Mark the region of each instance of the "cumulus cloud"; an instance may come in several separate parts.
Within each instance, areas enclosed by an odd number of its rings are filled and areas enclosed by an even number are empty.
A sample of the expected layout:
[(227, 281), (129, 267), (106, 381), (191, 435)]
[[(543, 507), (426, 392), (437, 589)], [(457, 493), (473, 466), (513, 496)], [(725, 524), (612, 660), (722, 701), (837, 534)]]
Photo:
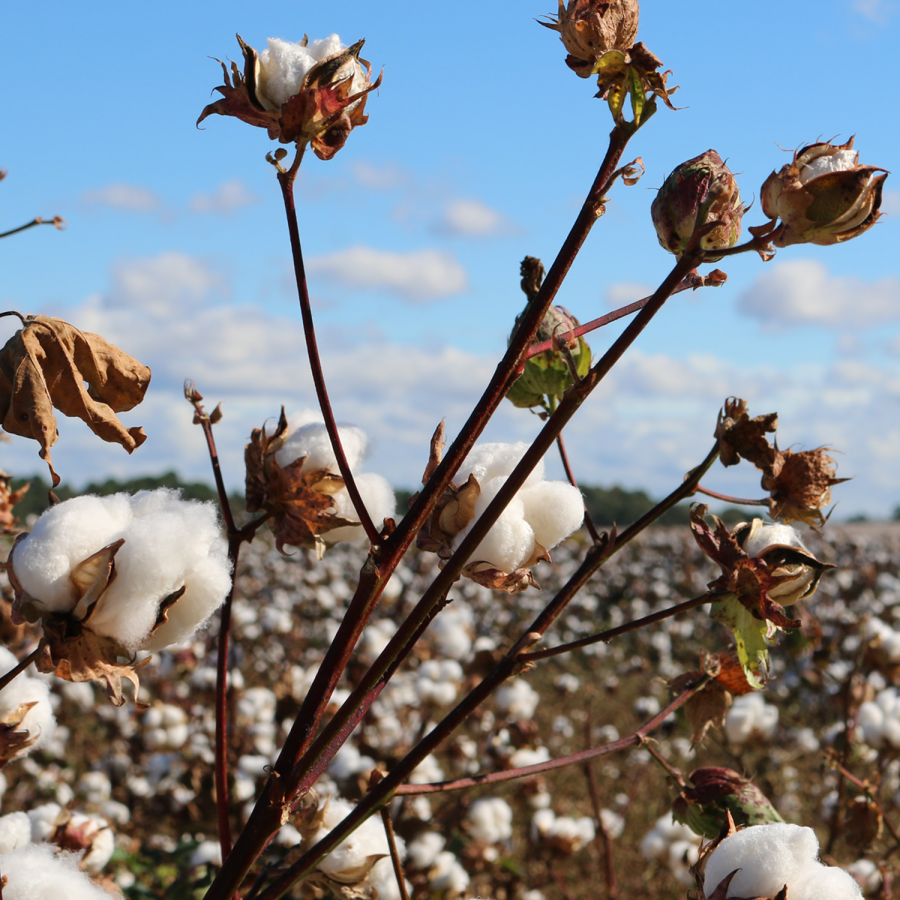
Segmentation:
[(622, 282), (609, 285), (605, 291), (605, 299), (610, 308), (616, 309), (641, 299), (652, 294), (654, 289), (646, 284), (631, 282)]
[(869, 282), (853, 277), (830, 276), (825, 266), (817, 261), (799, 259), (775, 265), (765, 270), (739, 298), (738, 307), (740, 311), (773, 328), (810, 323), (847, 329), (861, 329), (897, 320), (900, 315), (900, 278), (889, 277)]
[(101, 188), (83, 191), (82, 200), (90, 205), (103, 206), (114, 209), (132, 212), (152, 212), (160, 210), (163, 205), (161, 199), (154, 193), (148, 189), (140, 186), (124, 183), (114, 183)]
[(460, 293), (467, 289), (468, 283), (466, 272), (458, 261), (448, 253), (431, 249), (401, 253), (377, 250), (367, 246), (355, 246), (331, 254), (311, 259), (306, 266), (309, 271), (349, 287), (367, 289), (378, 289), (394, 292), (411, 302), (420, 302)]
[(436, 225), (436, 232), (453, 236), (476, 237), (498, 236), (514, 230), (506, 218), (497, 211), (476, 199), (457, 199), (448, 203)]
[(209, 193), (197, 192), (189, 202), (189, 208), (191, 212), (202, 214), (228, 214), (245, 207), (259, 202), (259, 197), (248, 189), (241, 179), (234, 179), (222, 183), (213, 191)]

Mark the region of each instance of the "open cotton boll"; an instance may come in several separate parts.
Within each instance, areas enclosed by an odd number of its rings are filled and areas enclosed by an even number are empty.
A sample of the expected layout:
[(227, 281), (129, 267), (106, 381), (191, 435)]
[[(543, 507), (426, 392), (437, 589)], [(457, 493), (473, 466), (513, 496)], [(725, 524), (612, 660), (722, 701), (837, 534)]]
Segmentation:
[(5, 854), (21, 846), (31, 842), (31, 822), (26, 812), (15, 812), (4, 816), (0, 817), (0, 854)]
[[(384, 477), (375, 473), (363, 473), (354, 477), (364, 505), (376, 527), (380, 527), (385, 518), (393, 518), (396, 513), (396, 499), (393, 489)], [(322, 536), (327, 543), (334, 543), (342, 541), (356, 541), (365, 539), (365, 531), (361, 526), (345, 526), (330, 530)], [(348, 492), (345, 488), (333, 495), (335, 514), (339, 517), (354, 521), (360, 520)]]
[(446, 842), (445, 838), (435, 832), (425, 832), (408, 845), (408, 857), (411, 864), (417, 868), (424, 869), (430, 868), (434, 863), (437, 856), (443, 849)]
[(783, 823), (773, 823), (745, 828), (724, 839), (709, 856), (704, 871), (704, 891), (708, 897), (723, 879), (736, 869), (741, 869), (731, 882), (727, 893), (727, 897), (758, 897), (773, 898), (787, 884), (789, 900), (849, 900), (862, 897), (862, 892), (853, 877), (842, 869), (826, 867), (818, 861), (818, 839), (811, 828)]
[[(471, 562), (484, 561), (504, 572), (511, 573), (528, 560), (534, 550), (534, 531), (524, 518), (524, 505), (517, 495), (503, 511), (484, 539), (480, 542), (470, 557)], [(454, 547), (458, 547), (487, 508), (506, 480), (505, 476), (492, 479), (484, 485), (474, 507), (474, 516), (471, 522), (459, 533), (454, 541)]]
[[(483, 490), (487, 483), (495, 478), (510, 475), (530, 447), (526, 442), (509, 443), (489, 442), (476, 444), (472, 449), (458, 470), (454, 480), (459, 485), (464, 484), (470, 474), (474, 475)], [(544, 463), (542, 459), (527, 478), (524, 487), (535, 485), (544, 479)]]
[[(317, 422), (310, 422), (290, 432), (285, 443), (275, 455), (276, 461), (283, 469), (301, 457), (307, 457), (301, 468), (308, 471), (324, 468), (337, 475), (339, 470), (332, 446), (325, 424), (321, 420)], [(355, 470), (364, 458), (368, 444), (366, 433), (359, 427), (345, 424), (338, 426), (338, 432), (350, 470)]]
[[(138, 493), (131, 500), (134, 518), (122, 536), (126, 540), (116, 556), (117, 576), (104, 593), (90, 621), (92, 631), (114, 638), (129, 649), (157, 650), (186, 638), (203, 623), (222, 602), (231, 586), (230, 565), (214, 505), (182, 500), (176, 491), (161, 489)], [(160, 601), (183, 586), (186, 592), (167, 611), (167, 620), (147, 639), (157, 619)]]
[(754, 739), (766, 739), (774, 733), (778, 721), (779, 713), (777, 708), (766, 703), (762, 694), (756, 693), (749, 693), (735, 699), (725, 718), (724, 728), (727, 739), (732, 743), (743, 744)]
[[(346, 48), (336, 33), (325, 38), (312, 41), (305, 47), (299, 43), (294, 43), (275, 38), (268, 38), (268, 48), (259, 54), (260, 72), (260, 80), (262, 92), (269, 101), (277, 106), (281, 106), (299, 91), (304, 76), (319, 62)], [(354, 83), (351, 88), (354, 94), (363, 87)]]
[(507, 802), (500, 798), (485, 797), (474, 801), (469, 809), (465, 820), (469, 831), (474, 838), (491, 844), (509, 840), (512, 835), (512, 825), (513, 813), (511, 808)]
[(92, 882), (88, 876), (78, 868), (78, 854), (58, 853), (53, 845), (42, 843), (24, 845), (10, 852), (0, 855), (0, 872), (9, 879), (3, 888), (3, 900), (100, 900), (110, 900), (110, 895)]
[[(50, 690), (47, 684), (39, 678), (29, 676), (27, 670), (21, 673), (0, 691), (0, 724), (13, 724), (18, 718), (18, 711), (24, 704), (34, 704), (20, 721), (13, 729), (14, 734), (27, 734), (28, 744), (11, 753), (6, 759), (26, 755), (47, 745), (52, 739), (56, 730), (56, 721), (51, 702)], [(0, 675), (6, 674), (16, 666), (18, 661), (12, 653), (4, 647), (0, 647)]]
[(46, 611), (63, 613), (68, 612), (78, 599), (75, 588), (69, 578), (72, 568), (105, 546), (118, 539), (131, 521), (132, 513), (126, 494), (118, 494), (111, 497), (84, 496), (71, 499), (50, 508), (40, 516), (29, 535), (17, 544), (15, 552), (15, 573), (25, 591), (37, 600)]
[(535, 541), (549, 551), (580, 527), (584, 519), (584, 502), (580, 490), (566, 482), (555, 481), (541, 483), (522, 490), (518, 495), (524, 506), (524, 517), (533, 530)]

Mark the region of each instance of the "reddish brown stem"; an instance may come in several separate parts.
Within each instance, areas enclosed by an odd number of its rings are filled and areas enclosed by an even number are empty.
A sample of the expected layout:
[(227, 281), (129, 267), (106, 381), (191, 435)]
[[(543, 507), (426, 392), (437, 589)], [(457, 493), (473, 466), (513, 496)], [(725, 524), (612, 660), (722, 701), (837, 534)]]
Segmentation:
[(751, 499), (739, 498), (726, 495), (707, 489), (699, 484), (696, 489), (698, 492), (714, 498), (720, 500), (738, 505), (753, 506), (768, 506), (769, 501), (766, 499)]
[(885, 826), (895, 840), (895, 848), (890, 852), (893, 852), (900, 848), (900, 834), (887, 817), (883, 808), (879, 801), (877, 796), (868, 783), (859, 779), (850, 772), (834, 758), (829, 759), (830, 765), (840, 773), (840, 775), (852, 784), (858, 789), (864, 792), (866, 796), (877, 808), (881, 816)]
[(381, 814), (387, 840), (392, 864), (400, 895), (402, 900), (410, 900), (406, 886), (406, 882), (397, 848), (393, 827), (389, 811), (387, 807), (382, 807)]
[[(583, 767), (596, 823), (598, 844), (602, 847), (603, 866), (604, 876), (606, 883), (608, 900), (618, 900), (618, 892), (612, 839), (603, 821), (601, 803), (595, 774), (591, 762), (586, 762)], [(589, 709), (585, 721), (585, 745), (590, 746), (592, 721)]]
[(608, 641), (623, 634), (630, 632), (666, 619), (704, 604), (716, 601), (716, 595), (707, 593), (689, 600), (668, 609), (657, 612), (617, 627), (582, 639), (539, 651), (522, 654), (520, 660), (527, 662), (532, 662), (556, 656), (598, 643)]
[[(564, 470), (567, 477), (571, 485), (577, 488), (579, 487), (570, 464), (564, 441), (563, 435), (561, 433), (557, 438), (557, 444)], [(586, 505), (585, 506), (584, 525), (591, 537), (592, 541), (596, 544), (600, 543), (601, 539), (598, 531), (592, 520)]]
[(35, 649), (12, 669), (0, 678), (0, 692), (7, 686), (33, 662), (37, 659), (43, 649), (43, 641)]
[(278, 180), (281, 187), (288, 224), (295, 276), (309, 362), (318, 402), (332, 446), (340, 473), (360, 522), (371, 545), (378, 546), (381, 541), (379, 530), (374, 524), (364, 504), (345, 454), (329, 398), (319, 354), (301, 246), (293, 189), (297, 169), (302, 151), (298, 151), (298, 156), (292, 169), (286, 172), (279, 170)]

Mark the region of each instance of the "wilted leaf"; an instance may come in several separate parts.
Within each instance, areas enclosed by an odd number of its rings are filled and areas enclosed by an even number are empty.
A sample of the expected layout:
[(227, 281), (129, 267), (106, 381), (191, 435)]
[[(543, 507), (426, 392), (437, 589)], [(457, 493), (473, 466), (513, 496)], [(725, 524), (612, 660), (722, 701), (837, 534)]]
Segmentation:
[(0, 718), (0, 768), (36, 742), (40, 736), (40, 731), (33, 735), (27, 728), (19, 728), (29, 711), (36, 705), (37, 701), (20, 704), (17, 708)]
[(115, 414), (129, 410), (142, 401), (151, 377), (151, 370), (98, 335), (78, 330), (60, 319), (39, 315), (25, 317), (25, 327), (16, 333), (0, 351), (0, 421), (7, 432), (37, 440), (41, 447), (40, 456), (48, 463), (55, 487), (60, 479), (53, 469), (49, 450), (58, 438), (54, 407), (66, 415), (80, 418), (103, 440), (120, 444), (130, 453), (147, 439), (143, 429), (136, 427), (126, 429)]
[(16, 491), (12, 491), (9, 486), (13, 477), (0, 469), (0, 533), (13, 533), (18, 525), (18, 519), (13, 512), (13, 507), (25, 496), (31, 485), (27, 483)]
[(763, 689), (768, 666), (768, 652), (767, 645), (768, 623), (753, 616), (734, 594), (712, 604), (710, 615), (713, 620), (721, 622), (731, 629), (735, 637), (739, 661), (749, 683), (755, 689)]

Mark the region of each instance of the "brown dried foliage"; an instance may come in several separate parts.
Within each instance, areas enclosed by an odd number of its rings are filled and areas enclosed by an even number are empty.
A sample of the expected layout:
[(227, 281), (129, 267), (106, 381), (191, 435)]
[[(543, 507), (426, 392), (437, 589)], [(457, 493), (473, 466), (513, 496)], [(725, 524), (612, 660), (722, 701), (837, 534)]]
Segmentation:
[(25, 326), (14, 335), (0, 351), (0, 421), (7, 432), (37, 440), (41, 446), (40, 455), (48, 464), (54, 487), (61, 481), (52, 466), (50, 451), (58, 436), (54, 408), (69, 416), (80, 418), (103, 440), (120, 444), (130, 453), (144, 442), (146, 435), (141, 427), (125, 428), (115, 414), (131, 409), (142, 401), (151, 377), (150, 369), (98, 335), (81, 331), (60, 319), (38, 315), (24, 317)]

